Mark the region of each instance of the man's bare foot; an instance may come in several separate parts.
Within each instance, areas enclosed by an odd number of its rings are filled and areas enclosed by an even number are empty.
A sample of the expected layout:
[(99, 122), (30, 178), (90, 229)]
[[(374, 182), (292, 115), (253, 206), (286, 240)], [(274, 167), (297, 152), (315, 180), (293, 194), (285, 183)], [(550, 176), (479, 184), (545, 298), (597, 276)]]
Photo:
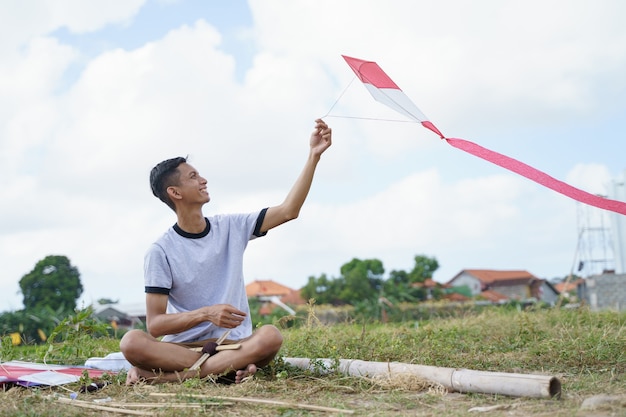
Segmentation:
[(181, 374), (176, 372), (166, 373), (157, 373), (154, 371), (148, 371), (134, 366), (128, 371), (126, 381), (126, 385), (132, 385), (139, 382), (145, 382), (151, 384), (157, 384), (159, 383), (181, 381)]
[(142, 377), (140, 374), (139, 369), (133, 366), (133, 367), (128, 370), (126, 381), (126, 385), (132, 385), (136, 383), (142, 379)]
[(235, 379), (235, 383), (240, 383), (244, 382), (249, 378), (250, 378), (256, 373), (257, 369), (256, 365), (254, 364), (250, 364), (244, 369), (236, 371)]

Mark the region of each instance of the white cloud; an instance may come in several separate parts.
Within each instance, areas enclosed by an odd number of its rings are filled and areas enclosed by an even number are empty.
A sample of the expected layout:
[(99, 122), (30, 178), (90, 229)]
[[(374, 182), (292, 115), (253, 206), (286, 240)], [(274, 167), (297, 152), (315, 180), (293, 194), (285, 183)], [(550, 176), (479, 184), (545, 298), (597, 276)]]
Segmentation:
[(343, 65), (337, 57), (343, 54), (375, 60), (383, 65), (402, 88), (424, 105), (423, 112), (437, 119), (466, 126), (473, 120), (496, 123), (501, 119), (523, 123), (528, 117), (549, 119), (566, 111), (575, 117), (597, 109), (599, 105), (593, 91), (599, 77), (610, 77), (624, 89), (622, 73), (626, 66), (626, 57), (623, 46), (626, 41), (621, 18), (626, 12), (626, 4), (614, 1), (591, 3), (584, 1), (516, 2), (482, 1), (394, 1), (364, 6), (358, 1), (284, 2), (282, 1), (251, 1), (257, 26), (255, 32), (261, 46), (275, 55), (323, 55), (329, 66), (338, 67)]
[(612, 177), (606, 166), (596, 163), (591, 164), (576, 164), (567, 176), (567, 181), (571, 184), (576, 186), (591, 193), (606, 196), (608, 192), (607, 187), (610, 182)]
[[(250, 1), (255, 26), (245, 31), (258, 50), (242, 82), (235, 76), (236, 58), (222, 51), (222, 34), (204, 18), (161, 32), (167, 34), (133, 49), (109, 49), (87, 61), (70, 88), (59, 88), (69, 67), (82, 57), (81, 51), (54, 38), (53, 32), (62, 26), (73, 32), (95, 31), (112, 24), (130, 24), (144, 2), (115, 2), (105, 11), (88, 2), (41, 2), (29, 13), (17, 2), (10, 4), (15, 20), (0, 19), (0, 93), (0, 184), (5, 192), (0, 210), (0, 246), (6, 279), (0, 285), (0, 310), (19, 307), (12, 297), (19, 279), (47, 254), (66, 254), (83, 275), (86, 301), (109, 298), (141, 302), (143, 252), (175, 220), (172, 212), (149, 193), (148, 172), (160, 159), (190, 154), (190, 161), (208, 180), (212, 200), (205, 212), (253, 210), (281, 202), (303, 164), (313, 120), (335, 105), (332, 115), (400, 118), (373, 100), (357, 82), (346, 88), (353, 76), (340, 54), (376, 60), (436, 124), (488, 143), (488, 132), (499, 132), (496, 151), (531, 149), (532, 156), (556, 152), (548, 172), (589, 191), (601, 193), (616, 167), (602, 160), (591, 161), (564, 136), (542, 143), (527, 132), (546, 125), (569, 124), (623, 105), (626, 32), (621, 21), (625, 6), (620, 2), (552, 2), (522, 3), (442, 1), (438, 2), (389, 1), (362, 6), (362, 1)], [(334, 130), (334, 144), (322, 160), (301, 218), (250, 244), (246, 265), (248, 279), (274, 279), (292, 286), (304, 285), (307, 275), (337, 274), (341, 265), (354, 257), (383, 259), (386, 269), (410, 269), (417, 253), (438, 257), (441, 267), (435, 278), (446, 281), (462, 267), (522, 268), (547, 277), (568, 272), (576, 240), (575, 202), (522, 178), (449, 149), (419, 125), (327, 117)], [(613, 141), (606, 160), (622, 151)], [(606, 138), (595, 138), (598, 149), (607, 146)]]
[(96, 3), (78, 0), (5, 0), (0, 7), (0, 50), (3, 54), (3, 61), (10, 58), (20, 47), (34, 38), (47, 35), (60, 28), (67, 28), (70, 32), (79, 33), (89, 32), (98, 30), (110, 24), (129, 24), (146, 0), (111, 0), (104, 3)]

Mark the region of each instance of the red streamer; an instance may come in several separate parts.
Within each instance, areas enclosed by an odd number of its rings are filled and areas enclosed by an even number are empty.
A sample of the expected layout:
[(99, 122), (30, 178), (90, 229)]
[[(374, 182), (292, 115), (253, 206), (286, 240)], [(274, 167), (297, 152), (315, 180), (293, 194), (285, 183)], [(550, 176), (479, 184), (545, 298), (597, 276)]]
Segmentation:
[(526, 164), (502, 154), (492, 151), (474, 143), (466, 140), (454, 138), (444, 138), (450, 145), (478, 157), (523, 176), (537, 183), (573, 199), (589, 205), (621, 214), (626, 216), (626, 202), (608, 199), (597, 195), (586, 192), (554, 178)]

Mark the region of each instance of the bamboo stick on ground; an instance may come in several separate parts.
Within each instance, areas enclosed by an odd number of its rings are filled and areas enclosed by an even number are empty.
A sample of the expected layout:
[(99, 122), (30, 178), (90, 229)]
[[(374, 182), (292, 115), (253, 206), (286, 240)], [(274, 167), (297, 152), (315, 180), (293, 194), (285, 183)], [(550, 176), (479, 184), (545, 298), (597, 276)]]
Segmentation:
[(68, 398), (60, 397), (59, 396), (58, 401), (62, 403), (84, 408), (102, 411), (114, 412), (115, 413), (132, 415), (145, 416), (155, 416), (156, 414), (150, 411), (130, 410), (122, 408), (92, 404), (92, 403), (80, 400), (73, 400)]
[[(188, 397), (202, 399), (212, 399), (239, 402), (245, 402), (293, 408), (304, 409), (316, 411), (320, 411), (349, 414), (353, 414), (355, 410), (328, 407), (305, 404), (263, 399), (246, 397), (235, 397), (215, 396), (207, 395), (189, 394), (183, 396)], [(168, 393), (150, 393), (151, 396), (170, 397), (181, 396), (180, 394)]]
[(232, 402), (226, 402), (204, 403), (179, 403), (171, 402), (157, 403), (159, 402), (151, 403), (144, 403), (122, 402), (111, 402), (107, 405), (114, 407), (142, 408), (201, 408), (213, 406), (229, 406), (235, 404)]

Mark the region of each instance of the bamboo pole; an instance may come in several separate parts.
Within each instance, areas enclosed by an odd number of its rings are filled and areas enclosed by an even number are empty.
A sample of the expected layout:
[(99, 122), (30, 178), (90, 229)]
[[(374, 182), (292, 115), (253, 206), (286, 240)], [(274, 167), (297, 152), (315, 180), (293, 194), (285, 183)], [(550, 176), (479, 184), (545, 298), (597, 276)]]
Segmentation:
[(147, 411), (133, 410), (108, 406), (97, 405), (89, 402), (61, 397), (59, 397), (58, 400), (60, 402), (83, 408), (91, 409), (95, 410), (112, 412), (122, 414), (134, 415), (143, 416), (155, 416), (154, 412)]
[(218, 403), (186, 403), (164, 402), (145, 403), (123, 402), (110, 402), (107, 406), (115, 407), (138, 408), (195, 408), (202, 409), (207, 407), (216, 406), (220, 406), (233, 405), (233, 403), (222, 402)]
[[(439, 384), (451, 391), (466, 393), (498, 394), (516, 397), (547, 398), (561, 398), (561, 382), (553, 376), (492, 372), (409, 364), (396, 362), (374, 362), (358, 360), (339, 359), (338, 371), (346, 375), (367, 377), (403, 375), (410, 374)], [(284, 358), (285, 362), (302, 369), (319, 370), (321, 364), (326, 371), (330, 372), (338, 362), (330, 359), (318, 359), (314, 361), (307, 358)]]
[[(339, 413), (349, 414), (353, 414), (354, 410), (334, 408), (300, 403), (296, 403), (280, 401), (246, 397), (234, 397), (216, 396), (208, 395), (190, 394), (183, 396), (188, 397), (202, 399), (211, 399), (238, 402), (244, 402), (292, 408)], [(151, 396), (167, 397), (180, 396), (180, 394), (168, 393), (150, 393)]]

